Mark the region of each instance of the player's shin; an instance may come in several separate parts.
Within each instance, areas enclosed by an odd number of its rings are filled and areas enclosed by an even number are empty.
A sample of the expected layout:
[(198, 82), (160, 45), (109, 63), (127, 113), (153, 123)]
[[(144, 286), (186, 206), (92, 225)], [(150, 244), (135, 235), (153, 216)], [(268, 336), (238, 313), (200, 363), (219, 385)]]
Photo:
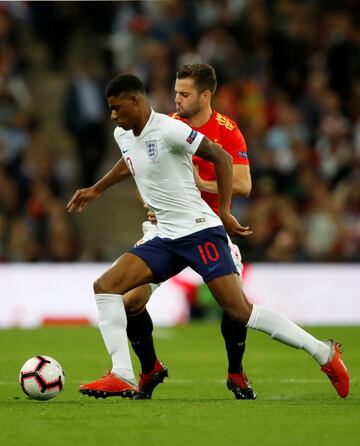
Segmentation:
[(95, 300), (97, 305), (99, 316), (99, 328), (108, 352), (112, 359), (112, 373), (132, 383), (136, 383), (131, 361), (127, 338), (126, 330), (127, 320), (124, 306), (121, 295), (117, 294), (95, 294)]
[(145, 307), (135, 313), (128, 312), (127, 315), (128, 322), (127, 327), (127, 334), (134, 351), (139, 359), (141, 364), (141, 370), (143, 374), (148, 374), (153, 370), (156, 362), (156, 354), (155, 352), (152, 334), (153, 330), (153, 324), (150, 315)]
[(280, 342), (295, 348), (300, 348), (304, 350), (316, 360), (321, 366), (328, 362), (331, 352), (328, 344), (318, 340), (291, 321), (278, 313), (257, 305), (253, 305), (252, 312), (246, 326), (266, 333)]
[(242, 360), (245, 350), (245, 343), (247, 332), (247, 328), (245, 324), (241, 324), (238, 322), (230, 318), (228, 314), (224, 311), (221, 323), (221, 331), (224, 339), (227, 352), (228, 362), (228, 373), (234, 374), (235, 373), (240, 373), (243, 369), (242, 364)]

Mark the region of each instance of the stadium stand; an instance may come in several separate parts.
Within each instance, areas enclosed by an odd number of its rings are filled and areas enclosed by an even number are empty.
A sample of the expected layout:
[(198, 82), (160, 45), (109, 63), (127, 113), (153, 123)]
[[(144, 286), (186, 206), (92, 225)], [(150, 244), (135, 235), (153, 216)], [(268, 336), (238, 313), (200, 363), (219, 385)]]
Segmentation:
[[(187, 2), (170, 0), (161, 2), (101, 2), (101, 9), (96, 2), (0, 2), (0, 262), (77, 261), (110, 260), (137, 240), (143, 213), (131, 181), (108, 193), (108, 199), (94, 206), (80, 218), (69, 218), (63, 210), (73, 188), (82, 185), (83, 167), (77, 154), (76, 141), (65, 121), (66, 95), (82, 64), (92, 61), (100, 79), (108, 79), (118, 72), (134, 72), (145, 81), (154, 108), (165, 113), (173, 111), (173, 84), (175, 71), (181, 64), (202, 61), (212, 64), (218, 73), (219, 86), (215, 101), (216, 109), (233, 117), (239, 125), (247, 141), (252, 169), (253, 189), (250, 198), (234, 200), (234, 211), (240, 220), (254, 228), (254, 235), (239, 242), (245, 262), (359, 262), (360, 256), (360, 12), (356, 1), (297, 1), (267, 2), (262, 0)], [(111, 124), (106, 122), (102, 161), (95, 175), (99, 175), (111, 165), (117, 155), (111, 132)]]

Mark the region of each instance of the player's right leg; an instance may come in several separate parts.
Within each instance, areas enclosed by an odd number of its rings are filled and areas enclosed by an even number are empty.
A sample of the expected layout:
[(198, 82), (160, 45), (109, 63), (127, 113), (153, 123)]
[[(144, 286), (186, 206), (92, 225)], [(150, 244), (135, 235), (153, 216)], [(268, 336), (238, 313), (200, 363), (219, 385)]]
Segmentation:
[[(151, 317), (146, 308), (146, 305), (155, 289), (160, 285), (152, 283), (135, 288), (124, 295), (123, 299), (127, 316), (127, 330), (128, 338), (136, 355), (140, 361), (141, 369), (139, 384), (139, 393), (145, 399), (150, 399), (156, 386), (162, 382), (164, 378), (168, 376), (168, 372), (166, 366), (159, 361), (156, 356), (153, 338), (152, 334), (153, 330), (153, 325)], [(136, 243), (135, 247), (155, 238), (157, 234), (157, 226), (148, 221), (142, 223), (143, 238)]]
[(348, 372), (342, 360), (340, 345), (334, 341), (320, 341), (280, 314), (268, 309), (256, 305), (252, 305), (247, 301), (237, 278), (233, 273), (225, 276), (221, 276), (207, 282), (208, 287), (217, 301), (229, 315), (233, 319), (242, 323), (246, 323), (248, 327), (261, 331), (270, 335), (273, 339), (295, 348), (299, 348), (304, 350), (316, 360), (321, 367), (321, 370), (326, 373), (337, 392), (340, 397), (345, 397), (349, 394), (350, 380)]
[(133, 397), (137, 392), (136, 381), (133, 370), (127, 340), (126, 328), (127, 322), (122, 296), (126, 292), (134, 287), (151, 281), (153, 276), (152, 271), (142, 259), (131, 253), (126, 253), (107, 271), (94, 283), (95, 300), (97, 305), (99, 316), (99, 327), (107, 349), (112, 359), (112, 370), (107, 375), (100, 379), (80, 386), (80, 392), (86, 395), (105, 398), (111, 396)]
[[(183, 258), (175, 253), (171, 247), (172, 241), (166, 240), (156, 237), (136, 246), (129, 251), (139, 258), (143, 260), (151, 272), (152, 280), (144, 280), (142, 284), (149, 283), (153, 283), (157, 284), (162, 282), (182, 271), (187, 265)], [(141, 398), (150, 398), (152, 391), (167, 375), (167, 368), (157, 360), (154, 367), (150, 373), (140, 375), (140, 390), (139, 394)], [(151, 334), (152, 330), (152, 322), (150, 317), (145, 311), (137, 316), (140, 318), (140, 323), (146, 321), (145, 324), (149, 324), (147, 329)], [(142, 295), (136, 296), (137, 305), (143, 299), (145, 304), (148, 297)], [(130, 270), (131, 265), (124, 266)], [(128, 289), (135, 289), (136, 286)], [(142, 283), (136, 283), (136, 285), (140, 285)], [(133, 305), (132, 310), (136, 309)], [(134, 322), (129, 323), (134, 325)]]
[(159, 361), (156, 355), (152, 333), (153, 331), (153, 325), (151, 317), (146, 308), (146, 305), (152, 293), (153, 285), (143, 285), (125, 294), (123, 297), (128, 322), (127, 327), (127, 334), (133, 349), (140, 361), (141, 367), (141, 371), (139, 383), (139, 399), (151, 399), (154, 388), (163, 381), (168, 375), (167, 367)]

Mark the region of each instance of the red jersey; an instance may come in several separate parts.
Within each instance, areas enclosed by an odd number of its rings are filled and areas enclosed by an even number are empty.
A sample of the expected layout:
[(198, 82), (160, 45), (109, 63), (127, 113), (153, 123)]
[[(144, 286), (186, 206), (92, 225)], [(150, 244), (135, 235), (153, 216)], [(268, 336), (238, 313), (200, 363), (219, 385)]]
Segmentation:
[[(242, 164), (249, 165), (246, 142), (236, 123), (228, 117), (217, 112), (214, 110), (211, 116), (207, 123), (200, 127), (191, 127), (195, 130), (203, 134), (230, 154), (233, 158), (233, 164)], [(200, 177), (207, 181), (212, 181), (216, 180), (216, 176), (214, 164), (194, 155), (193, 160), (194, 165), (198, 166)], [(201, 191), (202, 198), (206, 201), (216, 214), (218, 214), (218, 194), (215, 194)], [(178, 113), (174, 113), (169, 115), (186, 123), (186, 120), (179, 117)]]

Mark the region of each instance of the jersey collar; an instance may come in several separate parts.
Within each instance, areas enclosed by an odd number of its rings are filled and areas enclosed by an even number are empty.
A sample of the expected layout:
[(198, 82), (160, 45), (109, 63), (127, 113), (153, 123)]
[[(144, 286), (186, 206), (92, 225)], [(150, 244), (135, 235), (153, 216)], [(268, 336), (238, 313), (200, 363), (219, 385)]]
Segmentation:
[(151, 124), (155, 116), (155, 112), (152, 108), (151, 111), (149, 118), (141, 132), (137, 137), (137, 138), (141, 138), (146, 132), (148, 128)]
[[(197, 131), (203, 132), (202, 131), (202, 129), (206, 128), (214, 119), (216, 115), (217, 112), (213, 109), (212, 108), (212, 113), (210, 117), (206, 123), (199, 127), (195, 127), (191, 126), (191, 128)], [(183, 121), (186, 122), (186, 120)]]

